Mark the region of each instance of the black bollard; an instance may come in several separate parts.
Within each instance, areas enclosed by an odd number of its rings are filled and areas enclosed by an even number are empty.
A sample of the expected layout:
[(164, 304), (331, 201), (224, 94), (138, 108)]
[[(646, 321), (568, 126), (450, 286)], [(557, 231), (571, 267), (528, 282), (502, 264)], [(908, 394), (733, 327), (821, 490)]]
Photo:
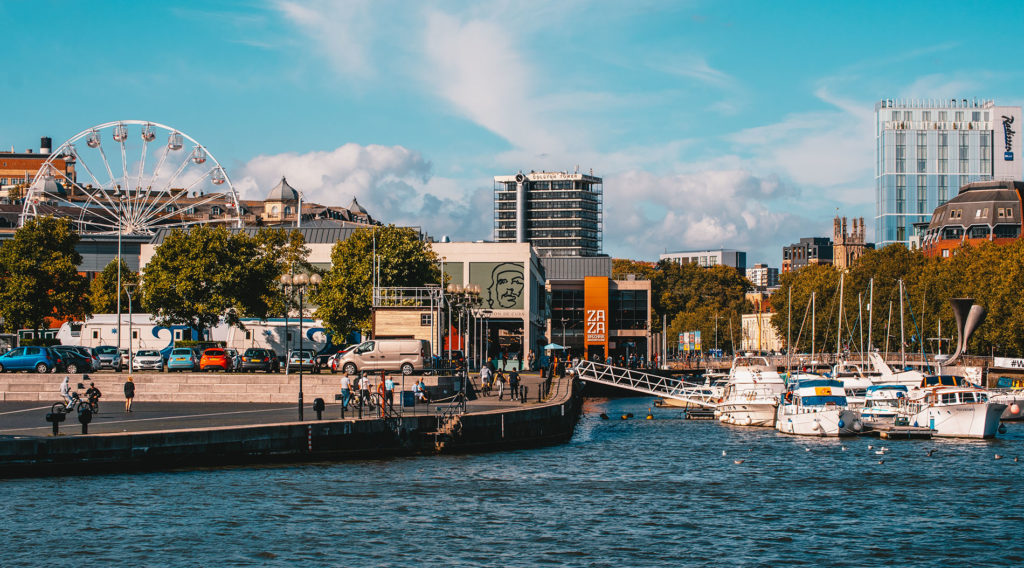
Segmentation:
[(524, 385), (520, 387), (520, 400), (521, 404), (526, 404), (527, 400), (528, 390), (527, 386)]
[(322, 420), (322, 414), (325, 409), (325, 402), (323, 398), (315, 398), (313, 405), (313, 409), (315, 413), (316, 411), (317, 416), (317, 420)]
[(78, 419), (81, 424), (82, 433), (83, 435), (88, 434), (88, 426), (92, 419), (92, 411), (88, 407), (82, 406), (79, 410), (78, 415)]
[(59, 435), (59, 423), (64, 421), (66, 417), (65, 412), (51, 412), (46, 415), (46, 421), (51, 422), (52, 426), (52, 433), (55, 437)]

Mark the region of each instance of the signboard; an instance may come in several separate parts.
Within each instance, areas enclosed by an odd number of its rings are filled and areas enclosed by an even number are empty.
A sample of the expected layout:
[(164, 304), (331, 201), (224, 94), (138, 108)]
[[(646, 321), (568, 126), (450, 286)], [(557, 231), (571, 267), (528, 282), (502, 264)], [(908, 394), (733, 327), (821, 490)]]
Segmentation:
[(683, 333), (679, 333), (678, 342), (678, 351), (684, 351), (684, 347), (686, 344), (685, 338), (685, 334)]
[(997, 107), (992, 108), (991, 124), (992, 128), (993, 176), (995, 180), (1018, 180), (1022, 177), (1021, 154), (1021, 141), (1020, 130), (1022, 121), (1020, 107)]
[(609, 335), (608, 331), (609, 317), (609, 277), (586, 277), (584, 281), (584, 337), (586, 346), (602, 346), (607, 355)]
[(1019, 369), (1024, 370), (1024, 358), (1017, 358), (995, 357), (993, 363), (993, 367), (1009, 369)]
[(702, 351), (701, 338), (701, 333), (698, 329), (698, 331), (693, 332), (694, 340), (694, 345), (693, 349), (696, 351)]
[(524, 305), (525, 280), (522, 262), (475, 262), (469, 264), (469, 283), (479, 285), (481, 290), (481, 301), (483, 309), (502, 310), (523, 309)]

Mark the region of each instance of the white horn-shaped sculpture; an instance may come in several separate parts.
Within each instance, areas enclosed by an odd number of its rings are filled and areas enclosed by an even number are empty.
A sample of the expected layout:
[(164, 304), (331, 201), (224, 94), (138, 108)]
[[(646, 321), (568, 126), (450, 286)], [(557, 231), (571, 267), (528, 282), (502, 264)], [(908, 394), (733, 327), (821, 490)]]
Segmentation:
[(983, 307), (973, 303), (973, 299), (967, 298), (955, 298), (950, 300), (957, 326), (958, 338), (956, 350), (952, 356), (943, 362), (943, 365), (950, 366), (964, 353), (971, 335), (984, 321), (986, 313)]

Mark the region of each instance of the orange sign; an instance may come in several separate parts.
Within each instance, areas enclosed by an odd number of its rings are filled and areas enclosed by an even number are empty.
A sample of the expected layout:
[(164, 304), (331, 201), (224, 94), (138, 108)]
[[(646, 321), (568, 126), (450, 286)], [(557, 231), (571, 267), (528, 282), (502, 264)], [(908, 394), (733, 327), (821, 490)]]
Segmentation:
[(586, 277), (584, 284), (585, 297), (584, 302), (584, 333), (586, 346), (597, 345), (603, 346), (607, 354), (608, 346), (609, 308), (609, 277)]

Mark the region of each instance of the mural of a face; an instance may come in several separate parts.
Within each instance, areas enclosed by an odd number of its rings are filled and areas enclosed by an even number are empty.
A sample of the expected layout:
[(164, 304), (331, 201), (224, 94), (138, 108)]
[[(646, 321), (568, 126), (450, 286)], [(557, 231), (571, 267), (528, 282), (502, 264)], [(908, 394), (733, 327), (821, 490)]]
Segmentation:
[(491, 308), (498, 309), (513, 309), (518, 306), (524, 290), (523, 268), (517, 264), (509, 263), (503, 263), (496, 266), (492, 271), (491, 282), (488, 288), (488, 303)]

